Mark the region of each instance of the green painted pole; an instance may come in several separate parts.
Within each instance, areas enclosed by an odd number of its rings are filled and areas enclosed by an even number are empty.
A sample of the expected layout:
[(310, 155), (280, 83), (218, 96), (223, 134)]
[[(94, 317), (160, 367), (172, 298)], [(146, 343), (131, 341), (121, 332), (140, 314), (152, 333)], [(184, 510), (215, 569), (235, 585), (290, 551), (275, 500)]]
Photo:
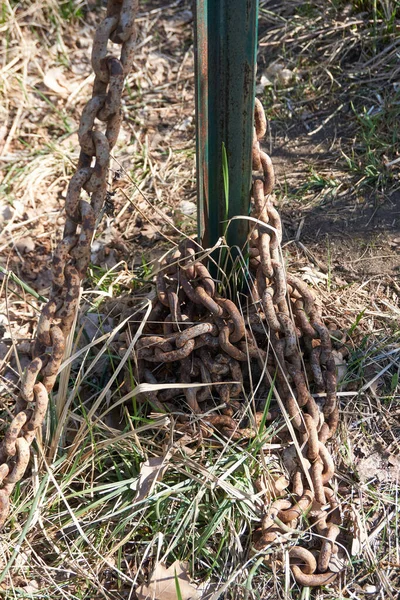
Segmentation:
[[(198, 189), (198, 219), (199, 235), (204, 247), (210, 247), (224, 234), (229, 218), (238, 215), (248, 215), (251, 183), (251, 158), (253, 130), (257, 35), (258, 0), (196, 0), (195, 58), (196, 74), (197, 181)], [(228, 226), (227, 239), (229, 245), (244, 248), (248, 227), (246, 220), (235, 220)], [(226, 163), (227, 167), (229, 193), (226, 199), (226, 180), (224, 176)]]

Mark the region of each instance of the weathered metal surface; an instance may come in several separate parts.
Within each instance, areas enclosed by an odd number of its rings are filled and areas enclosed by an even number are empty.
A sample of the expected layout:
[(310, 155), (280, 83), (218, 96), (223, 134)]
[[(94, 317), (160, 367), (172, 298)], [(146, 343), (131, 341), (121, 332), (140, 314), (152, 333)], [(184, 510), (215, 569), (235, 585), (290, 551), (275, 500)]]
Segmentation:
[[(225, 231), (227, 220), (236, 215), (248, 215), (251, 183), (251, 165), (257, 33), (258, 0), (197, 0), (196, 5), (196, 95), (198, 206), (199, 237), (204, 247), (211, 247)], [(246, 220), (235, 220), (230, 224), (227, 236), (229, 245), (243, 247), (246, 241), (248, 227)], [(225, 197), (223, 173), (223, 145), (226, 150), (229, 179), (229, 198)]]

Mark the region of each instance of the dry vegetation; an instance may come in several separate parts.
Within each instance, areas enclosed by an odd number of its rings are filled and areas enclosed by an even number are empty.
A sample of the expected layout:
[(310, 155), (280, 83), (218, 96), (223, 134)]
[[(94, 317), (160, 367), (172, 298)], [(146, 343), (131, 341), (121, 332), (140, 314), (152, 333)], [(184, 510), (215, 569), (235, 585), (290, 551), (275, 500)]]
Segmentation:
[[(399, 400), (400, 145), (399, 1), (384, 0), (260, 2), (258, 88), (270, 121), (270, 151), (278, 173), (277, 201), (285, 224), (285, 251), (290, 269), (308, 281), (323, 299), (326, 318), (348, 332), (344, 364), (340, 371), (341, 426), (332, 447), (337, 465), (336, 484), (345, 523), (341, 539), (346, 570), (338, 586), (322, 590), (298, 590), (287, 571), (275, 574), (251, 549), (250, 532), (260, 519), (255, 480), (260, 473), (281, 469), (279, 449), (266, 450), (273, 431), (269, 428), (248, 444), (206, 443), (178, 435), (169, 416), (148, 414), (129, 389), (134, 389), (127, 354), (119, 351), (126, 339), (126, 317), (133, 319), (138, 301), (152, 294), (150, 282), (156, 259), (184, 234), (195, 233), (193, 18), (189, 1), (142, 0), (138, 23), (138, 49), (124, 95), (124, 125), (113, 156), (109, 202), (96, 235), (69, 360), (64, 363), (42, 435), (33, 449), (32, 468), (13, 494), (12, 512), (0, 539), (0, 596), (6, 598), (135, 598), (157, 562), (186, 561), (190, 580), (202, 586), (204, 598), (325, 598), (396, 598), (399, 594), (400, 549), (398, 544), (400, 455)], [(77, 129), (80, 113), (91, 92), (90, 47), (101, 9), (100, 1), (4, 0), (0, 9), (0, 285), (1, 428), (6, 428), (28, 358), (38, 316), (49, 289), (48, 259), (61, 234), (66, 187), (78, 155)]]

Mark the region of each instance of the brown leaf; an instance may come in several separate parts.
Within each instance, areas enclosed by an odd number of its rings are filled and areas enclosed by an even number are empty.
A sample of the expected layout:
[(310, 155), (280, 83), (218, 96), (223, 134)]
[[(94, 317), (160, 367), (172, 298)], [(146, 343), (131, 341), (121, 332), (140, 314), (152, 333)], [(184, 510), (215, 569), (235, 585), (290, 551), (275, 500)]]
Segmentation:
[(398, 469), (400, 473), (400, 456), (390, 454), (388, 458), (388, 462), (394, 467)]
[(27, 585), (23, 587), (25, 594), (33, 595), (38, 593), (40, 590), (40, 586), (37, 580), (31, 580)]
[(47, 88), (54, 92), (58, 95), (62, 97), (67, 97), (70, 91), (68, 83), (66, 78), (61, 68), (56, 67), (48, 70), (47, 71), (44, 77), (43, 82)]
[(383, 451), (377, 450), (365, 458), (360, 459), (357, 463), (357, 471), (361, 482), (366, 483), (367, 481), (376, 479), (381, 482), (390, 481), (397, 481), (399, 474), (399, 465), (390, 466), (390, 461)]
[(168, 466), (169, 461), (171, 457), (171, 453), (169, 452), (163, 457), (154, 457), (150, 458), (143, 463), (142, 463), (138, 481), (136, 485), (137, 494), (133, 502), (136, 503), (147, 497), (151, 492), (156, 482), (161, 480), (164, 473)]
[(276, 499), (278, 497), (282, 495), (282, 491), (289, 486), (289, 482), (287, 478), (283, 475), (279, 473), (271, 473), (267, 475), (269, 476), (262, 475), (258, 481), (257, 479), (256, 486), (257, 490), (263, 494), (268, 500)]
[(35, 249), (35, 244), (31, 236), (25, 236), (16, 241), (15, 245), (19, 252), (22, 254), (26, 253), (31, 252)]
[(145, 238), (149, 238), (147, 239), (152, 240), (157, 236), (157, 230), (153, 225), (149, 223), (145, 223), (140, 229), (140, 235)]
[(176, 560), (168, 569), (161, 563), (157, 564), (152, 574), (148, 585), (142, 585), (135, 591), (139, 600), (178, 600), (176, 578), (179, 584), (179, 588), (182, 600), (196, 600), (200, 598), (199, 590), (190, 583), (186, 565)]
[[(282, 456), (283, 463), (287, 470), (290, 476), (299, 469), (300, 463), (297, 451), (295, 446), (292, 445), (284, 449)], [(310, 463), (307, 459), (303, 459), (303, 467), (311, 467)]]

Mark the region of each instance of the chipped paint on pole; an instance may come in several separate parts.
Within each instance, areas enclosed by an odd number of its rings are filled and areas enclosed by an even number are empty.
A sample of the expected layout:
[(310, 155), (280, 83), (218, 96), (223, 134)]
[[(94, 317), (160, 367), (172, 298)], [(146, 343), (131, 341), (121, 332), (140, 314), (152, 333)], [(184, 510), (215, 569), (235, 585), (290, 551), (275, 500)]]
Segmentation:
[[(236, 215), (248, 215), (251, 183), (251, 163), (256, 61), (258, 0), (196, 0), (196, 20), (195, 42), (196, 62), (196, 105), (197, 151), (198, 215), (199, 236), (205, 247), (211, 247), (225, 231), (227, 220)], [(227, 234), (228, 244), (243, 247), (247, 236), (247, 220), (235, 220), (230, 224)], [(228, 169), (229, 189), (228, 204), (226, 201), (223, 174), (223, 145), (226, 150)]]

